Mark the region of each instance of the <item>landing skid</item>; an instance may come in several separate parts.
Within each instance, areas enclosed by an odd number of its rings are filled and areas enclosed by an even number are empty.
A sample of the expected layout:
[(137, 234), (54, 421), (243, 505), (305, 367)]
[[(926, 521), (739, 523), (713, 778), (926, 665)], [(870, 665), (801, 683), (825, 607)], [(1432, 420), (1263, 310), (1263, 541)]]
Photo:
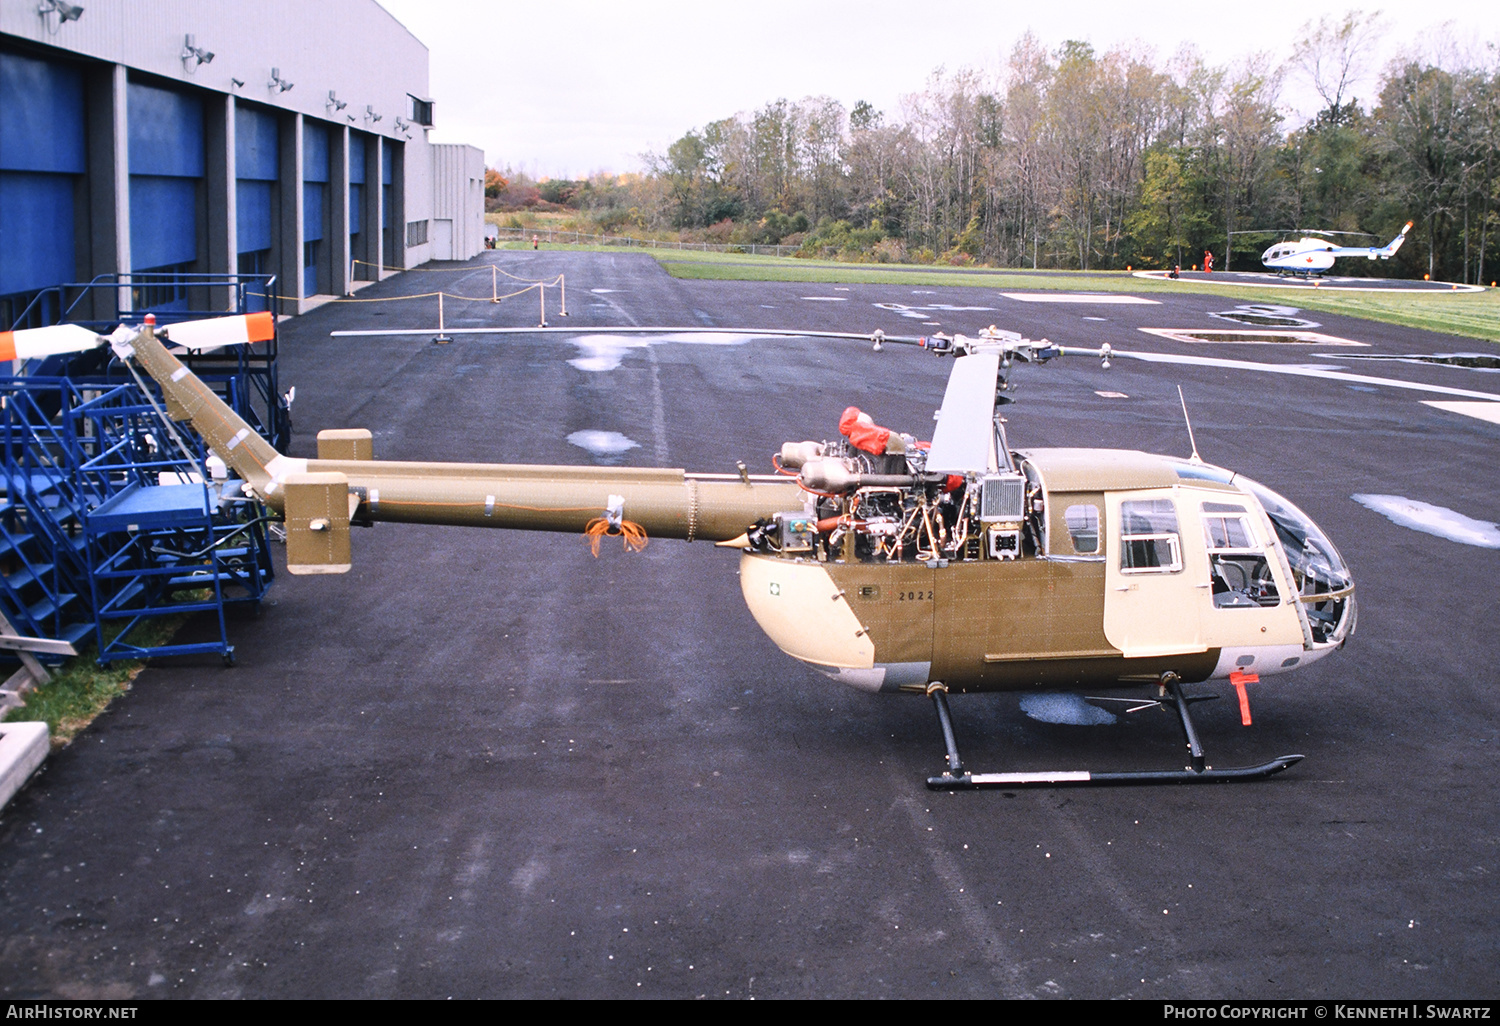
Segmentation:
[(928, 778), (927, 785), (932, 790), (968, 790), (986, 788), (1056, 787), (1229, 782), (1265, 779), (1303, 760), (1303, 755), (1286, 755), (1257, 766), (1220, 769), (1209, 767), (1189, 711), (1190, 704), (1213, 696), (1184, 696), (1177, 675), (1163, 674), (1160, 682), (1164, 692), (1159, 699), (1134, 704), (1139, 708), (1145, 705), (1168, 705), (1177, 712), (1190, 758), (1190, 765), (1180, 770), (1153, 770), (1099, 773), (1087, 771), (1051, 771), (1008, 773), (972, 773), (965, 769), (958, 751), (945, 687), (941, 684), (930, 685), (927, 692), (934, 702), (947, 750), (947, 767), (941, 775)]

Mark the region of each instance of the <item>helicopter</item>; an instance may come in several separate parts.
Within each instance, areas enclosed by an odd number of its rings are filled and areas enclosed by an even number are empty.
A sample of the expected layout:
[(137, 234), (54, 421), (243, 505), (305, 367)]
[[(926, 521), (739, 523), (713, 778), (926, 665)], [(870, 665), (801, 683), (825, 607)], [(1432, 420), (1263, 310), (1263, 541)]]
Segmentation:
[[(1083, 354), (1109, 365), (1114, 351), (1034, 341), (990, 326), (976, 337), (868, 338), (918, 346), (953, 362), (930, 443), (883, 427), (854, 407), (844, 410), (837, 439), (788, 441), (772, 459), (776, 474), (693, 473), (677, 469), (376, 461), (368, 429), (319, 431), (317, 459), (292, 458), (276, 451), (168, 350), (149, 315), (139, 329), (122, 326), (106, 339), (121, 362), (137, 365), (159, 384), (169, 418), (188, 422), (237, 479), (227, 484), (285, 519), (287, 569), (294, 574), (344, 573), (351, 568), (351, 526), (398, 522), (582, 533), (594, 543), (618, 535), (628, 548), (643, 548), (649, 536), (706, 541), (738, 552), (741, 592), (755, 621), (782, 651), (840, 683), (871, 693), (926, 695), (933, 703), (944, 740), (947, 767), (926, 781), (933, 790), (1261, 780), (1301, 760), (1289, 754), (1249, 768), (1210, 767), (1189, 706), (1216, 696), (1186, 694), (1187, 684), (1226, 679), (1237, 690), (1244, 724), (1250, 723), (1246, 684), (1310, 664), (1343, 647), (1356, 628), (1352, 575), (1327, 535), (1291, 502), (1263, 485), (1200, 459), (1103, 449), (1011, 448), (1004, 415), (1016, 366)], [(959, 754), (947, 695), (1037, 689), (1155, 688), (1155, 698), (1091, 698), (1175, 712), (1190, 759), (1181, 770), (972, 773)], [(225, 317), (172, 325), (159, 333), (181, 352), (256, 339), (275, 324)], [(82, 346), (85, 329), (16, 332), (16, 351), (55, 339), (58, 345)]]
[(1282, 274), (1307, 277), (1320, 275), (1330, 269), (1337, 258), (1363, 257), (1371, 261), (1391, 259), (1402, 246), (1414, 222), (1408, 220), (1396, 237), (1383, 247), (1354, 247), (1334, 246), (1327, 239), (1313, 236), (1362, 235), (1367, 233), (1338, 232), (1306, 230), (1307, 234), (1298, 239), (1280, 241), (1267, 248), (1261, 255), (1263, 265)]

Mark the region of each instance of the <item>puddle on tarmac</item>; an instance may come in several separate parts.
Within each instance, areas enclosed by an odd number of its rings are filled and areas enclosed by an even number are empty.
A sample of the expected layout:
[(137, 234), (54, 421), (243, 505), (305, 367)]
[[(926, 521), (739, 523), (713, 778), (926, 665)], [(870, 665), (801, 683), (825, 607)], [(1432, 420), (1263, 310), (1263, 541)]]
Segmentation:
[(627, 352), (665, 342), (698, 345), (740, 345), (757, 339), (775, 337), (752, 334), (704, 331), (700, 332), (677, 332), (654, 335), (626, 336), (602, 334), (578, 336), (570, 342), (579, 349), (580, 356), (567, 362), (576, 369), (587, 372), (606, 372), (618, 368)]
[(567, 435), (567, 442), (600, 457), (612, 457), (621, 455), (631, 449), (641, 447), (639, 443), (618, 432), (597, 430), (580, 430)]
[(1480, 547), (1500, 549), (1500, 524), (1474, 519), (1447, 508), (1400, 496), (1373, 494), (1356, 494), (1350, 497), (1365, 507), (1386, 517), (1398, 525), (1464, 544)]
[(1381, 355), (1369, 354), (1327, 354), (1332, 358), (1442, 365), (1492, 372), (1500, 369), (1500, 356), (1476, 353), (1440, 353), (1434, 354)]
[(1064, 693), (1042, 693), (1024, 695), (1020, 701), (1020, 708), (1029, 718), (1046, 723), (1084, 726), (1107, 725), (1117, 722), (1115, 715), (1086, 701), (1082, 696)]

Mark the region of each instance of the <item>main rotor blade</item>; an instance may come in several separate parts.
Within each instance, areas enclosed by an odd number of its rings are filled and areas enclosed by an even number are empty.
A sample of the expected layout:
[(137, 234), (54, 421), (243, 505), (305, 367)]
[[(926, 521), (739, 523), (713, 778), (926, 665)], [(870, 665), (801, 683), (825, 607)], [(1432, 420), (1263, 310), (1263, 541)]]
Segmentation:
[(1346, 383), (1364, 384), (1483, 400), (1500, 401), (1500, 394), (1365, 375), (1305, 365), (1274, 364), (1181, 354), (1122, 350), (1113, 350), (1113, 357), (1136, 359), (1141, 362), (1186, 365), (1321, 379)]
[[(1466, 398), (1500, 401), (1500, 394), (1363, 375), (1302, 365), (1273, 364), (1180, 354), (1124, 350), (1111, 350), (1111, 356), (1151, 363), (1170, 363), (1366, 384)], [(807, 337), (840, 339), (870, 342), (877, 333), (838, 332), (809, 329), (725, 328), (641, 326), (570, 327), (520, 327), (445, 329), (450, 334), (559, 334), (568, 335), (609, 334), (726, 333), (775, 337)], [(329, 334), (333, 337), (432, 336), (434, 328), (416, 329), (335, 331)], [(882, 342), (926, 347), (931, 344), (931, 337), (880, 335)], [(1064, 356), (1074, 347), (1060, 346)], [(1088, 350), (1086, 355), (1098, 355), (1094, 350)]]
[[(678, 326), (504, 327), (482, 328), (444, 328), (446, 334), (557, 334), (576, 335), (599, 334), (737, 334), (773, 337), (818, 337), (870, 342), (878, 338), (885, 343), (923, 346), (929, 337), (889, 335), (882, 332), (853, 333), (808, 329), (790, 329), (727, 327), (706, 327), (701, 326)], [(332, 331), (329, 337), (433, 336), (435, 328), (419, 329), (377, 329)]]
[(955, 359), (934, 432), (926, 464), (928, 471), (952, 473), (985, 473), (990, 469), (994, 432), (993, 420), (996, 401), (996, 387), (1001, 358), (999, 352), (977, 352)]

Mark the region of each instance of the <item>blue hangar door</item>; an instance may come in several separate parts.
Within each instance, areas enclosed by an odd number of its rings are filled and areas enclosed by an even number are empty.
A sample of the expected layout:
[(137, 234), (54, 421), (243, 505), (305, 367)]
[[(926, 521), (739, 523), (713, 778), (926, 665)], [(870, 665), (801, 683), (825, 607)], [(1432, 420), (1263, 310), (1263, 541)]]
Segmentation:
[(57, 320), (60, 310), (57, 296), (50, 294), (33, 306), (26, 323), (15, 323), (40, 290), (87, 276), (79, 273), (75, 240), (86, 164), (83, 77), (76, 67), (0, 52), (0, 330), (41, 326)]
[(325, 126), (304, 121), (303, 150), (303, 179), (304, 207), (303, 214), (304, 264), (302, 293), (304, 297), (331, 290), (331, 279), (323, 266), (330, 249), (323, 241), (329, 236), (327, 191), (330, 175), (329, 135)]
[(237, 271), (253, 279), (246, 283), (246, 308), (250, 313), (270, 309), (266, 281), (276, 272), (273, 254), (273, 229), (277, 216), (277, 184), (280, 156), (277, 114), (239, 105), (235, 111)]
[(136, 310), (187, 310), (187, 291), (180, 278), (197, 270), (204, 199), (204, 107), (198, 96), (130, 81), (127, 94), (130, 188), (130, 226), (132, 271), (137, 274), (134, 298)]

